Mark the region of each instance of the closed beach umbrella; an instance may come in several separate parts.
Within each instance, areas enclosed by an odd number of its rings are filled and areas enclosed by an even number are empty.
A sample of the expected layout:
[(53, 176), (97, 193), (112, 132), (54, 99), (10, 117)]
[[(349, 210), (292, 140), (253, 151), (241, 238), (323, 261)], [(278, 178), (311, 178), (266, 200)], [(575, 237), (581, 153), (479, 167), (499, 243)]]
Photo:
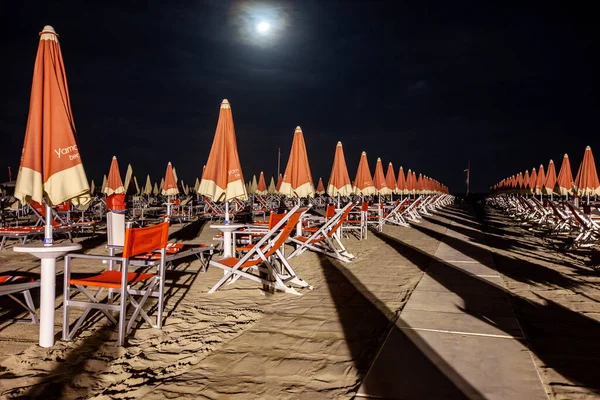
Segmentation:
[(274, 179), (272, 175), (269, 186), (268, 187), (268, 193), (271, 194), (275, 194), (277, 190), (276, 189), (275, 181), (274, 180)]
[(316, 194), (321, 195), (326, 194), (324, 186), (322, 179), (323, 178), (319, 178), (318, 184), (316, 190)]
[(249, 194), (256, 194), (256, 193), (258, 186), (258, 182), (255, 175), (254, 174), (252, 180), (250, 184), (250, 189)]
[(373, 183), (372, 177), (368, 163), (366, 152), (362, 151), (356, 175), (354, 182), (354, 194), (363, 196), (366, 195), (373, 195), (377, 193), (377, 191)]
[(373, 179), (373, 183), (376, 189), (378, 194), (383, 195), (388, 195), (392, 193), (392, 191), (387, 185), (386, 179), (383, 170), (381, 158), (377, 158), (375, 173)]
[(90, 184), (90, 194), (94, 194), (96, 188), (95, 187), (94, 180), (92, 180)]
[(171, 162), (169, 162), (165, 173), (164, 182), (162, 188), (162, 195), (169, 196), (173, 196), (178, 194), (179, 192), (177, 185), (177, 181), (173, 172), (173, 168)]
[(594, 159), (592, 152), (591, 147), (587, 146), (584, 153), (584, 156), (575, 179), (573, 187), (574, 192), (581, 197), (587, 196), (589, 202), (589, 197), (590, 195), (594, 196), (600, 194), (600, 185)]
[(386, 174), (386, 183), (388, 188), (394, 193), (398, 193), (398, 191), (397, 182), (392, 162), (389, 162), (388, 167)]
[(101, 189), (101, 193), (105, 193), (106, 188), (107, 184), (107, 178), (106, 173), (104, 176), (103, 174), (103, 179)]
[(237, 143), (231, 108), (229, 103), (225, 98), (221, 104), (218, 121), (213, 142), (199, 188), (198, 193), (207, 196), (215, 201), (224, 201), (226, 204), (226, 212), (225, 219), (229, 222), (228, 202), (236, 198), (246, 201), (247, 195), (237, 148)]
[(113, 194), (125, 194), (125, 188), (120, 175), (118, 162), (116, 156), (113, 156), (109, 172), (106, 186), (103, 193), (109, 196)]
[(535, 187), (537, 180), (537, 173), (535, 168), (533, 168), (531, 173), (530, 175), (529, 184), (529, 188), (531, 192), (531, 193), (535, 193)]
[(194, 192), (197, 193), (200, 185), (200, 182), (198, 178), (197, 177), (194, 185)]
[(338, 141), (335, 152), (333, 164), (327, 188), (327, 192), (330, 196), (334, 197), (338, 195), (345, 196), (350, 195), (353, 191), (352, 185), (350, 181), (349, 175), (343, 149), (342, 143)]
[(155, 181), (152, 193), (156, 196), (160, 194), (160, 191), (158, 186), (156, 182)]
[(406, 183), (406, 179), (404, 171), (402, 165), (399, 170), (398, 175), (397, 183), (398, 193), (404, 195), (408, 194), (408, 191)]
[(527, 194), (530, 193), (530, 177), (529, 172), (530, 171), (526, 170), (524, 176), (523, 174), (522, 188), (522, 192), (523, 194)]
[(556, 186), (557, 190), (560, 195), (567, 196), (572, 190), (574, 182), (569, 159), (568, 154), (564, 154), (561, 166), (557, 179)]
[(152, 194), (152, 185), (151, 180), (149, 175), (147, 175), (147, 177), (144, 189), (142, 194), (144, 195), (148, 195)]
[(305, 198), (314, 196), (315, 192), (303, 134), (301, 127), (297, 126), (295, 130), (287, 165), (283, 177), (281, 186), (279, 190), (280, 193), (289, 197)]
[(278, 177), (276, 185), (276, 191), (278, 194), (283, 180), (283, 178), (281, 174), (279, 174)]
[(540, 166), (538, 170), (537, 177), (534, 190), (536, 194), (540, 195), (543, 193), (543, 189), (546, 179), (544, 168), (542, 164), (540, 164)]
[(263, 171), (261, 171), (257, 185), (256, 192), (256, 194), (261, 195), (266, 195), (267, 193), (267, 188), (265, 179)]
[[(80, 156), (63, 60), (57, 34), (51, 26), (45, 26), (41, 34), (34, 67), (29, 112), (20, 165), (15, 187), (14, 194), (23, 204), (33, 200), (39, 203), (46, 202), (48, 214), (50, 205), (54, 205), (69, 201), (76, 205), (85, 205), (91, 200), (89, 186)], [(46, 232), (46, 243), (52, 244), (51, 223)]]

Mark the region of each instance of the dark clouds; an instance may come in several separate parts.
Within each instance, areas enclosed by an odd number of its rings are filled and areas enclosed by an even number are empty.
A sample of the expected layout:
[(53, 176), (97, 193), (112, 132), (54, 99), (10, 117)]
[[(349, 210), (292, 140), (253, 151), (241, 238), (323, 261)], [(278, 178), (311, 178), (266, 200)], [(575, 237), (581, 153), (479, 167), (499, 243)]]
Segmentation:
[[(124, 173), (126, 163), (132, 163), (139, 180), (148, 172), (154, 180), (163, 175), (167, 161), (172, 161), (180, 176), (189, 183), (200, 173), (209, 151), (221, 99), (228, 98), (232, 104), (245, 178), (264, 170), (267, 175), (275, 173), (278, 144), (286, 160), (295, 126), (303, 127), (315, 182), (320, 175), (327, 180), (337, 140), (343, 141), (351, 177), (355, 174), (360, 152), (366, 150), (373, 170), (376, 158), (435, 177), (460, 192), (466, 163), (471, 158), (473, 189), (481, 190), (505, 176), (561, 157), (564, 152), (570, 152), (575, 169), (587, 143), (600, 150), (597, 134), (596, 29), (591, 10), (544, 6), (512, 8), (505, 3), (346, 1), (322, 1), (216, 1), (111, 3), (66, 2), (13, 2), (2, 11), (9, 17), (2, 27), (3, 62), (0, 77), (3, 89), (0, 107), (0, 162), (17, 167), (25, 128), (32, 71), (39, 32), (45, 23), (54, 25), (60, 37), (86, 172), (97, 181), (107, 172), (112, 154), (118, 155)], [(256, 39), (246, 24), (262, 6), (283, 18), (272, 39)]]

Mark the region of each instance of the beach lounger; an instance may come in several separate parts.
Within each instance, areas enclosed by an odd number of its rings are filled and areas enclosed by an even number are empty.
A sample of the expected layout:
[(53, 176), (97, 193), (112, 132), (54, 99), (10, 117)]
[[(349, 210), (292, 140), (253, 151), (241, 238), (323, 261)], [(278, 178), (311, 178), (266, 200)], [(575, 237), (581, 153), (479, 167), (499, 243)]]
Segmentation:
[[(31, 317), (31, 322), (35, 323), (39, 322), (34, 303), (31, 295), (30, 290), (40, 286), (40, 282), (28, 276), (5, 274), (0, 276), (0, 296), (6, 295), (15, 301), (29, 313)], [(21, 294), (24, 296), (25, 304), (14, 295)]]
[(411, 226), (406, 221), (402, 215), (402, 211), (407, 207), (408, 201), (409, 200), (405, 199), (396, 204), (392, 210), (384, 214), (382, 219), (379, 222), (377, 226), (378, 231), (381, 232), (385, 223), (389, 223), (394, 225), (407, 227)]
[(229, 285), (241, 278), (249, 279), (262, 284), (266, 288), (293, 294), (300, 295), (295, 287), (313, 289), (308, 283), (299, 278), (289, 263), (285, 258), (280, 249), (296, 226), (307, 209), (295, 206), (284, 216), (241, 258), (232, 257), (220, 260), (211, 260), (209, 265), (223, 269), (226, 273), (207, 293), (213, 293), (229, 282)]
[(321, 253), (344, 262), (351, 262), (355, 257), (346, 250), (341, 241), (338, 232), (340, 228), (348, 216), (354, 206), (353, 202), (348, 204), (338, 211), (335, 216), (331, 218), (316, 231), (308, 237), (300, 236), (290, 237), (290, 242), (298, 246), (288, 257), (288, 260), (303, 253), (304, 251), (309, 250)]
[[(154, 328), (162, 328), (165, 263), (169, 223), (164, 222), (160, 224), (144, 228), (126, 228), (122, 255), (116, 256), (92, 255), (70, 253), (65, 256), (64, 291), (63, 340), (71, 340), (83, 322), (92, 310), (97, 309), (106, 315), (109, 320), (118, 325), (118, 346), (123, 346), (126, 335), (132, 328), (139, 315)], [(84, 278), (71, 278), (71, 265), (74, 259), (82, 259), (102, 261), (109, 260), (120, 264), (120, 270), (109, 269), (97, 275)], [(157, 273), (128, 272), (132, 258), (138, 255), (156, 251), (160, 252), (160, 262), (157, 267)], [(155, 320), (151, 319), (143, 308), (146, 302), (150, 297), (157, 298), (157, 316)], [(84, 312), (70, 329), (69, 314), (71, 307), (77, 307), (84, 308)], [(109, 301), (105, 302), (99, 297), (104, 289), (114, 292), (119, 295), (114, 297)], [(87, 301), (73, 300), (73, 295), (79, 292), (86, 297)], [(131, 317), (127, 321), (127, 310), (130, 305), (134, 308)], [(110, 311), (118, 311), (118, 322)], [(73, 286), (75, 291), (71, 293)], [(95, 289), (95, 293), (89, 289)]]

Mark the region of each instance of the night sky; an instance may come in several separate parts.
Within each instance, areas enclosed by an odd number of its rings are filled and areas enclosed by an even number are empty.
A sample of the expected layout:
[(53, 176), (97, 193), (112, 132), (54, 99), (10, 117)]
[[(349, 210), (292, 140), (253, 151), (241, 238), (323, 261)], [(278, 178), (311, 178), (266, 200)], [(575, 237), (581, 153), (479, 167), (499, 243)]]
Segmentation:
[[(149, 172), (153, 181), (160, 180), (169, 160), (189, 185), (200, 175), (212, 142), (221, 100), (227, 98), (232, 106), (243, 172), (247, 180), (264, 170), (267, 176), (277, 173), (277, 145), (281, 146), (283, 172), (296, 125), (303, 127), (314, 180), (328, 179), (337, 141), (342, 140), (351, 179), (355, 174), (361, 150), (367, 152), (373, 172), (377, 157), (394, 164), (436, 178), (456, 192), (464, 191), (464, 170), (470, 158), (472, 169), (472, 191), (483, 191), (503, 177), (554, 159), (559, 169), (563, 153), (569, 153), (575, 173), (587, 144), (600, 156), (598, 120), (598, 41), (597, 14), (574, 3), (558, 7), (542, 1), (531, 7), (511, 7), (507, 2), (349, 1), (320, 0), (274, 1), (208, 1), (114, 3), (80, 1), (15, 1), (2, 5), (1, 46), (0, 163), (18, 170), (27, 117), (33, 67), (41, 29), (48, 23), (57, 30), (62, 48), (81, 153), (88, 178), (100, 184), (114, 154), (118, 157), (123, 177), (129, 162), (141, 184)], [(263, 37), (257, 32), (256, 25), (265, 19), (273, 28)], [(0, 182), (8, 178), (3, 166)]]

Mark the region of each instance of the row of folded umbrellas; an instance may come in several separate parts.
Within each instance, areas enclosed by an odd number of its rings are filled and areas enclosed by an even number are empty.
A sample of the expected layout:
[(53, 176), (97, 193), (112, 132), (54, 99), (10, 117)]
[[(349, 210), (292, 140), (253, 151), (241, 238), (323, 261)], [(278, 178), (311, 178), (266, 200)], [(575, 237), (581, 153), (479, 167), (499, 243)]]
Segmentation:
[(538, 171), (534, 167), (530, 174), (528, 170), (503, 179), (499, 182), (490, 188), (490, 192), (548, 195), (556, 194), (567, 196), (570, 194), (574, 196), (595, 196), (600, 195), (600, 184), (591, 147), (587, 146), (585, 150), (583, 159), (574, 180), (568, 155), (564, 155), (561, 167), (557, 177), (555, 166), (553, 160), (550, 160), (546, 171), (543, 164), (539, 166)]
[[(15, 196), (25, 204), (31, 200), (52, 205), (69, 201), (76, 205), (88, 203), (91, 199), (91, 190), (79, 151), (65, 69), (58, 37), (53, 27), (46, 25), (40, 34), (38, 50), (35, 62), (28, 118), (21, 161), (15, 189)], [(341, 143), (337, 143), (333, 166), (326, 192), (332, 196), (388, 194), (446, 193), (448, 188), (435, 180), (409, 170), (406, 175), (401, 167), (396, 180), (391, 162), (384, 176), (381, 160), (377, 160), (375, 174), (371, 175), (366, 154), (362, 152), (355, 180), (350, 181)], [(227, 100), (222, 100), (219, 116), (211, 150), (201, 178), (193, 187), (196, 192), (215, 201), (229, 201), (235, 198), (246, 200), (248, 195), (240, 163), (231, 107)], [(287, 166), (276, 191), (280, 194), (292, 197), (310, 197), (317, 194), (312, 179), (303, 132), (298, 126), (295, 131)], [(137, 184), (137, 180), (129, 168), (126, 184), (121, 181), (117, 160), (113, 158), (110, 171), (101, 191), (107, 195), (126, 192), (131, 181)], [(175, 195), (179, 192), (176, 172), (169, 162), (160, 190), (163, 195)], [(152, 185), (148, 176), (144, 190), (147, 195), (151, 185), (153, 194), (160, 191), (156, 184)], [(257, 184), (256, 193), (268, 191), (262, 175)], [(191, 189), (186, 185), (181, 185), (185, 192)], [(135, 191), (142, 193), (139, 184)], [(324, 192), (325, 187), (318, 187), (319, 191)]]

